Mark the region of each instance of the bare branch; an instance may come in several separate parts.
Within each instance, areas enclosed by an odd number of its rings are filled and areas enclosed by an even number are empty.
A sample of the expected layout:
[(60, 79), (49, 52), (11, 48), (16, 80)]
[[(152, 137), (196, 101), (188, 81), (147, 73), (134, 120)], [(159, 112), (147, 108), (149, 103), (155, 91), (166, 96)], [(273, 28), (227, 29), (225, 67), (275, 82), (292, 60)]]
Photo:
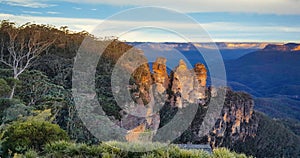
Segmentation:
[(11, 68), (13, 68), (13, 66), (5, 61), (6, 60), (0, 59), (0, 62), (6, 65)]

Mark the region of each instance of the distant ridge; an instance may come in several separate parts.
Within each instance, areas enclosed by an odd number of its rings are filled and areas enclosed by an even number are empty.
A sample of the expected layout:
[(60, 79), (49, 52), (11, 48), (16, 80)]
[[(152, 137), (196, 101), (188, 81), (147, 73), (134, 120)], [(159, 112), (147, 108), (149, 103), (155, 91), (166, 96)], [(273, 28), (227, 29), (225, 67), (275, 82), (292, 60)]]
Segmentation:
[(290, 52), (300, 51), (300, 44), (294, 43), (288, 43), (286, 44), (269, 44), (262, 50), (265, 51), (275, 51)]
[(158, 47), (162, 47), (165, 49), (167, 48), (165, 47), (172, 48), (183, 48), (186, 50), (195, 49), (195, 47), (198, 48), (211, 49), (215, 49), (215, 45), (214, 44), (220, 49), (262, 49), (266, 47), (266, 46), (271, 43), (248, 42), (217, 42), (215, 43), (203, 42), (184, 43), (176, 42), (135, 42), (127, 42), (127, 44), (135, 46), (138, 45), (144, 44), (152, 46), (157, 48)]

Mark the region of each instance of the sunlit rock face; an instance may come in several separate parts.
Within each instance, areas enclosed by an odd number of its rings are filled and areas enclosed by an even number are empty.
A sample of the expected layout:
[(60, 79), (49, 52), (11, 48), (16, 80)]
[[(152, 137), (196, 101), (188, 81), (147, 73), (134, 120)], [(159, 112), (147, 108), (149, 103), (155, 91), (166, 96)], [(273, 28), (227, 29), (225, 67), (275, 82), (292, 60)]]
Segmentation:
[[(123, 114), (120, 123), (121, 127), (128, 130), (128, 134), (125, 137), (127, 141), (150, 141), (157, 131), (161, 124), (165, 124), (169, 120), (162, 117), (170, 117), (177, 111), (172, 109), (184, 110), (190, 105), (199, 105), (199, 109), (189, 129), (187, 129), (188, 137), (185, 134), (178, 139), (178, 143), (208, 143), (213, 147), (219, 147), (227, 144), (245, 140), (246, 137), (254, 137), (256, 133), (258, 125), (253, 109), (254, 105), (253, 100), (248, 94), (240, 92), (234, 92), (227, 88), (206, 87), (207, 71), (205, 65), (198, 63), (190, 70), (184, 61), (180, 60), (177, 66), (168, 75), (166, 64), (167, 60), (164, 58), (158, 58), (153, 64), (153, 73), (151, 73), (149, 66), (145, 64), (135, 71), (135, 75), (136, 79), (132, 90), (134, 94), (135, 101), (138, 106), (132, 106), (131, 112), (127, 114)], [(210, 105), (210, 99), (219, 97), (225, 97), (225, 102), (215, 102), (223, 106), (222, 110), (212, 117), (216, 118), (216, 123), (206, 136), (206, 141), (203, 141), (200, 135), (202, 122)], [(163, 110), (170, 110), (171, 112), (165, 111), (161, 111), (162, 108), (168, 106)], [(165, 114), (168, 116), (161, 116)]]
[(224, 105), (220, 115), (215, 125), (208, 136), (208, 142), (214, 147), (225, 146), (223, 145), (233, 144), (238, 141), (244, 141), (248, 137), (255, 137), (257, 130), (258, 126), (258, 122), (254, 114), (254, 102), (250, 95), (242, 92), (234, 92), (230, 89), (226, 89), (226, 96)]
[(189, 103), (196, 103), (200, 101), (198, 100), (204, 99), (206, 98), (205, 93), (206, 82), (207, 76), (207, 71), (204, 65), (202, 64), (196, 64), (194, 68), (195, 69), (189, 70), (186, 64), (183, 60), (180, 60), (179, 64), (173, 71), (171, 77), (172, 85), (171, 89), (174, 94), (175, 106), (181, 108), (186, 106), (188, 106), (182, 103), (186, 101)]
[(156, 60), (153, 64), (153, 72), (152, 77), (153, 75), (153, 81), (155, 85), (156, 83), (156, 91), (161, 94), (167, 90), (169, 83), (169, 77), (167, 72), (166, 63), (167, 60), (164, 58), (160, 57), (156, 59)]
[(133, 76), (135, 80), (136, 86), (137, 84), (136, 94), (135, 99), (136, 97), (136, 102), (141, 105), (145, 105), (149, 103), (151, 99), (150, 88), (153, 82), (152, 79), (150, 69), (148, 64), (143, 64), (135, 70)]
[[(210, 144), (213, 148), (220, 147), (231, 147), (236, 143), (245, 141), (245, 139), (251, 137), (255, 137), (257, 132), (258, 126), (258, 120), (254, 112), (254, 102), (250, 95), (242, 92), (235, 92), (228, 88), (221, 88), (209, 87), (207, 93), (208, 91), (208, 100), (205, 106), (200, 106), (190, 127), (186, 130), (184, 134), (175, 141), (175, 143)], [(202, 123), (205, 117), (209, 117), (209, 119), (216, 123), (212, 127), (208, 126), (203, 126)], [(222, 109), (214, 113), (207, 114), (208, 108), (213, 108), (212, 111), (215, 111), (215, 106), (220, 105), (218, 104), (222, 104)], [(209, 131), (208, 133), (202, 133), (205, 129)]]
[[(129, 86), (133, 92), (133, 99), (137, 105), (128, 105), (128, 107), (132, 107), (129, 111), (137, 115), (127, 114), (123, 115), (120, 123), (122, 127), (130, 131), (127, 138), (131, 141), (134, 141), (138, 138), (137, 133), (143, 133), (143, 130), (151, 131), (155, 131), (158, 129), (160, 122), (159, 114), (157, 110), (163, 107), (167, 102), (167, 104), (171, 103), (174, 108), (182, 108), (187, 106), (192, 103), (198, 103), (200, 99), (204, 99), (206, 97), (205, 93), (206, 81), (206, 67), (202, 64), (196, 64), (194, 69), (189, 69), (184, 61), (180, 60), (178, 66), (173, 70), (171, 75), (168, 74), (166, 65), (167, 59), (160, 57), (153, 63), (153, 73), (150, 72), (149, 66), (145, 64), (138, 68), (133, 75), (135, 79), (134, 85)], [(132, 131), (136, 132), (133, 136)], [(139, 130), (139, 132), (135, 131)]]
[(194, 80), (193, 76), (191, 72), (187, 67), (186, 63), (182, 60), (180, 60), (179, 65), (173, 70), (172, 81), (172, 85), (171, 89), (173, 93), (174, 91), (175, 106), (181, 108), (185, 106), (187, 106), (182, 104), (183, 100), (189, 100), (189, 93), (193, 90), (194, 86), (193, 87), (194, 81)]
[(300, 45), (296, 46), (294, 49), (293, 47), (293, 51), (300, 51)]
[(195, 75), (199, 84), (201, 85), (199, 86), (205, 87), (206, 85), (207, 75), (207, 71), (205, 65), (203, 64), (197, 63), (199, 64), (195, 64), (194, 69)]

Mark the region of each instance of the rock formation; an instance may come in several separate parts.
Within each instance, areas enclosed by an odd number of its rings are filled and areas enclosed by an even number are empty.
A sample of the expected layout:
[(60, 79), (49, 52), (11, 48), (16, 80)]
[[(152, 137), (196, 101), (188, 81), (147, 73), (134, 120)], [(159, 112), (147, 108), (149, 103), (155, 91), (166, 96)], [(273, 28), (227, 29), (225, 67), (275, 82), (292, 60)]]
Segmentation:
[(190, 70), (187, 67), (186, 63), (182, 60), (180, 60), (179, 64), (173, 71), (171, 77), (171, 91), (175, 94), (172, 96), (175, 104), (173, 104), (177, 107), (181, 108), (186, 106), (188, 106), (182, 103), (186, 101), (189, 103), (196, 103), (200, 100), (206, 98), (205, 93), (206, 80), (207, 76), (207, 72), (205, 66), (202, 64), (196, 64), (194, 69)]
[(194, 69), (195, 75), (196, 77), (200, 85), (200, 86), (204, 87), (206, 86), (207, 72), (206, 68), (204, 64), (198, 64), (200, 63), (196, 64), (195, 65)]
[(254, 113), (254, 102), (250, 95), (242, 92), (234, 92), (228, 88), (226, 91), (226, 96), (224, 106), (220, 115), (215, 125), (208, 136), (208, 142), (214, 147), (224, 146), (231, 145), (238, 141), (244, 141), (248, 137), (254, 137), (256, 134), (258, 126), (258, 122), (256, 118), (253, 113)]
[[(256, 118), (253, 112), (253, 108), (254, 104), (252, 98), (247, 94), (239, 92), (234, 92), (227, 88), (222, 88), (206, 87), (207, 71), (205, 65), (199, 63), (195, 65), (193, 69), (189, 69), (184, 61), (181, 59), (178, 65), (168, 76), (166, 65), (166, 58), (158, 58), (153, 64), (153, 73), (151, 74), (149, 67), (146, 65), (141, 68), (135, 73), (137, 89), (137, 100), (141, 99), (146, 100), (148, 104), (141, 104), (133, 109), (144, 117), (139, 117), (129, 114), (122, 115), (121, 123), (122, 127), (128, 130), (128, 134), (125, 138), (129, 141), (139, 141), (141, 138), (141, 134), (147, 131), (155, 131), (150, 134), (155, 134), (155, 132), (159, 127), (159, 125), (163, 125), (169, 121), (177, 110), (171, 110), (169, 113), (168, 109), (182, 109), (192, 104), (199, 104), (199, 109), (190, 127), (177, 141), (181, 143), (209, 143), (213, 147), (217, 147), (226, 145), (226, 143), (232, 144), (237, 141), (242, 141), (249, 136), (254, 137), (258, 126)], [(221, 94), (225, 94), (226, 98), (224, 103), (222, 102), (218, 104), (224, 104), (224, 105), (220, 115), (213, 116), (217, 120), (215, 125), (207, 136), (200, 138), (199, 134), (201, 130), (201, 125), (206, 113), (211, 97), (215, 98), (221, 96)], [(162, 108), (168, 106), (171, 108)]]
[(153, 68), (152, 66), (153, 72), (152, 77), (153, 75), (153, 81), (156, 85), (156, 89), (155, 90), (161, 94), (166, 91), (167, 87), (168, 89), (169, 81), (169, 77), (167, 72), (166, 63), (167, 60), (165, 58), (159, 57), (159, 59), (158, 57), (154, 63), (153, 64)]

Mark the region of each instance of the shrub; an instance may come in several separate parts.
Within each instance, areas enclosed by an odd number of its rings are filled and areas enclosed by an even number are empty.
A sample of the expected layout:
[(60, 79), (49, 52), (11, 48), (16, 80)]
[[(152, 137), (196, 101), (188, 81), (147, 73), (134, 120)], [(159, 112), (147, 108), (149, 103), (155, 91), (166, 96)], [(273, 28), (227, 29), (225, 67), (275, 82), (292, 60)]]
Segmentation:
[(62, 130), (58, 125), (52, 124), (49, 122), (25, 121), (27, 122), (16, 122), (14, 123), (5, 130), (3, 136), (3, 141), (2, 146), (5, 154), (8, 154), (9, 150), (13, 153), (23, 153), (27, 151), (29, 149), (34, 149), (38, 151), (41, 151), (45, 144), (48, 143), (52, 141), (64, 140), (68, 140), (69, 139), (65, 131)]
[(25, 151), (24, 157), (27, 158), (37, 158), (38, 157), (38, 153), (34, 150), (31, 149), (29, 150), (26, 152)]
[(197, 158), (201, 157), (202, 158), (207, 158), (211, 156), (206, 152), (201, 150), (192, 149), (194, 150), (181, 149), (177, 146), (171, 145), (170, 146), (168, 149), (169, 155), (168, 157), (186, 158)]
[(217, 148), (219, 149), (214, 149), (213, 154), (214, 156), (212, 157), (217, 158), (246, 158), (248, 157), (244, 154), (240, 154), (233, 152), (232, 152), (225, 148)]
[[(14, 116), (18, 116), (19, 114), (24, 115), (22, 114), (27, 115), (28, 113), (31, 109), (30, 107), (26, 107), (20, 100), (14, 99), (0, 98), (0, 121), (1, 125), (3, 123), (2, 121), (8, 122), (14, 119), (10, 119), (8, 118), (13, 116), (11, 115), (17, 114)], [(16, 112), (13, 112), (14, 111)], [(15, 118), (16, 120), (16, 117)]]
[[(177, 158), (200, 158), (198, 157), (205, 158), (247, 158), (247, 156), (243, 154), (239, 154), (232, 152), (225, 148), (215, 149), (213, 153), (211, 154), (201, 150), (192, 150), (180, 149), (177, 145), (172, 145), (164, 146), (167, 144), (155, 143), (131, 143), (111, 141), (112, 142), (103, 142), (102, 144), (98, 145), (89, 146), (85, 144), (78, 144), (66, 141), (58, 141), (52, 142), (47, 144), (44, 149), (43, 153), (45, 158), (62, 157), (67, 157), (65, 158), (74, 157), (92, 157), (115, 158), (129, 158), (133, 157), (152, 158), (158, 157), (163, 158), (170, 158), (168, 157)], [(144, 149), (147, 147), (153, 148), (156, 147), (161, 147), (153, 150), (142, 152), (134, 152), (137, 150)]]
[(98, 157), (103, 153), (103, 149), (99, 146), (89, 146), (85, 144), (78, 144), (70, 142), (64, 141), (55, 141), (57, 142), (52, 142), (45, 145), (44, 152), (46, 153), (47, 157), (67, 157), (86, 156)]
[(4, 110), (2, 115), (3, 115), (1, 119), (1, 122), (6, 124), (13, 121), (17, 121), (18, 119), (23, 118), (27, 116), (31, 115), (31, 111), (33, 108), (26, 106), (23, 104), (15, 104), (13, 105), (12, 105), (6, 109)]

